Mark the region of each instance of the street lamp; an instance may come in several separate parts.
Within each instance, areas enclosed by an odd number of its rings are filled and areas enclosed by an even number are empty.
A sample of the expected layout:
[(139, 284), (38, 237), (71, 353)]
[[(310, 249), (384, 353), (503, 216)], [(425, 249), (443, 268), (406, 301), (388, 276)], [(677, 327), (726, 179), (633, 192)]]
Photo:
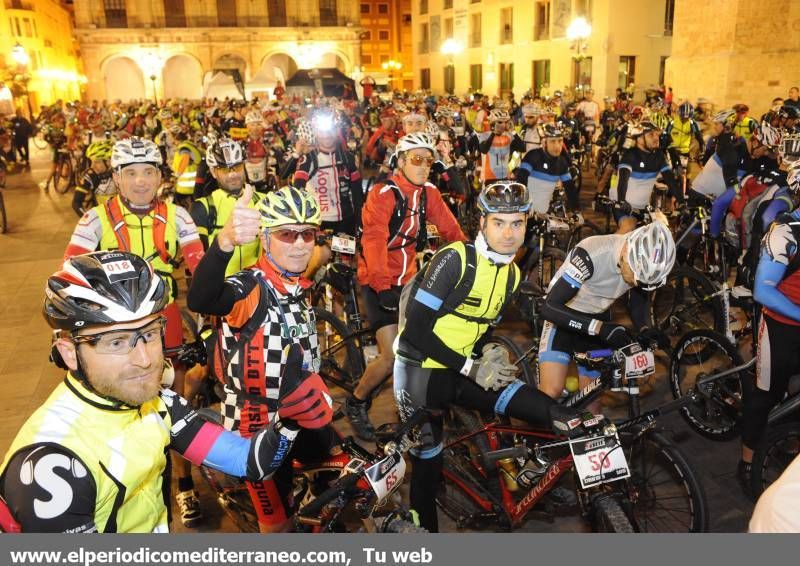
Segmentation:
[(155, 104), (158, 105), (157, 88), (156, 83), (157, 77), (164, 65), (164, 61), (160, 54), (149, 52), (144, 54), (140, 60), (140, 64), (143, 70), (152, 82)]
[(455, 89), (455, 69), (454, 60), (456, 56), (462, 52), (463, 48), (460, 42), (459, 42), (453, 38), (448, 38), (443, 43), (440, 49), (441, 53), (448, 58), (448, 65), (445, 71), (445, 89), (449, 94), (453, 94)]
[(382, 67), (384, 70), (389, 72), (389, 80), (390, 90), (394, 89), (393, 88), (393, 81), (394, 71), (402, 69), (402, 63), (391, 59), (382, 64)]
[(19, 83), (20, 81), (24, 88), (24, 93), (26, 100), (30, 120), (33, 121), (33, 114), (28, 87), (30, 77), (27, 73), (27, 68), (30, 63), (30, 57), (25, 48), (18, 42), (17, 42), (11, 51), (12, 58), (21, 70)]
[(576, 50), (575, 60), (580, 61), (585, 58), (585, 52), (588, 46), (587, 40), (591, 34), (592, 28), (585, 18), (579, 17), (571, 22), (566, 31), (566, 36), (568, 40), (572, 42), (571, 49)]

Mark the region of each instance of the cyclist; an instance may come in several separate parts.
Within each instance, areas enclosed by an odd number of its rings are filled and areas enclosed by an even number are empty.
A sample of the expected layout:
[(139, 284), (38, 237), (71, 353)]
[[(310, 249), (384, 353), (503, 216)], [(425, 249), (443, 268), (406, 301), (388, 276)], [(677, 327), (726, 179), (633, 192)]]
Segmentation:
[(532, 212), (546, 214), (549, 210), (552, 198), (558, 183), (563, 183), (566, 195), (571, 199), (570, 206), (573, 210), (579, 210), (579, 203), (574, 202), (577, 192), (569, 172), (569, 159), (563, 152), (564, 147), (562, 130), (556, 126), (548, 124), (541, 129), (542, 133), (543, 147), (529, 151), (525, 155), (519, 168), (515, 169), (515, 178), (517, 182), (527, 186)]
[(191, 201), (194, 194), (198, 168), (203, 158), (203, 153), (197, 143), (190, 138), (184, 129), (175, 136), (178, 141), (172, 161), (172, 171), (176, 178), (175, 190), (176, 196), (188, 205)]
[[(206, 151), (206, 160), (211, 172), (219, 187), (207, 197), (198, 199), (192, 204), (191, 215), (197, 227), (198, 234), (206, 250), (217, 236), (229, 217), (245, 187), (244, 154), (241, 144), (229, 138), (223, 137), (211, 144)], [(255, 238), (253, 241), (236, 247), (226, 270), (226, 276), (236, 273), (255, 264), (260, 254), (260, 242)], [(256, 209), (262, 195), (252, 194), (248, 207)]]
[(489, 112), (488, 120), (490, 125), (489, 131), (478, 134), (479, 142), (479, 150), (482, 156), (480, 181), (485, 183), (500, 179), (508, 179), (511, 175), (509, 164), (513, 152), (524, 152), (526, 148), (525, 143), (511, 128), (510, 117), (507, 111), (503, 109), (494, 109)]
[(705, 149), (705, 153), (702, 159), (703, 169), (693, 181), (692, 190), (708, 197), (718, 197), (730, 189), (725, 199), (730, 201), (738, 193), (740, 180), (749, 168), (749, 156), (746, 144), (742, 138), (735, 135), (732, 130), (735, 111), (730, 108), (719, 112), (712, 117), (712, 135)]
[(733, 110), (737, 113), (734, 119), (733, 134), (742, 138), (749, 144), (753, 135), (758, 131), (759, 127), (758, 122), (753, 118), (748, 116), (749, 106), (742, 103), (740, 103), (733, 106)]
[(680, 163), (680, 156), (689, 156), (691, 149), (691, 145), (692, 139), (696, 140), (701, 154), (704, 152), (704, 141), (699, 127), (692, 117), (695, 110), (689, 101), (685, 101), (678, 108), (677, 115), (671, 120), (663, 135), (667, 138), (667, 145), (673, 165), (674, 164)]
[[(250, 208), (253, 189), (247, 186), (197, 269), (187, 300), (190, 310), (220, 317), (215, 342), (221, 354), (210, 361), (217, 377), (225, 382), (225, 397), (223, 401), (223, 425), (228, 430), (237, 431), (242, 437), (249, 437), (274, 419), (281, 382), (280, 376), (288, 369), (287, 347), (298, 343), (302, 348), (302, 364), (311, 371), (318, 371), (320, 363), (314, 313), (302, 294), (311, 282), (301, 276), (308, 266), (321, 221), (320, 208), (315, 198), (305, 191), (288, 185), (263, 197), (256, 209)], [(264, 532), (282, 531), (290, 526), (292, 475), (291, 460), (318, 461), (338, 445), (338, 437), (330, 426), (313, 431), (301, 431), (298, 441), (270, 482), (249, 482), (247, 486), (258, 516), (259, 528)], [(250, 243), (254, 238), (260, 241), (263, 252), (253, 267), (226, 278), (225, 273), (236, 247)], [(312, 402), (331, 413), (330, 397)]]
[(540, 108), (532, 104), (525, 104), (521, 109), (524, 121), (520, 129), (519, 134), (520, 138), (525, 142), (525, 155), (530, 151), (542, 147), (542, 141), (541, 128), (538, 123), (541, 112)]
[[(542, 331), (539, 350), (539, 388), (552, 398), (559, 398), (563, 392), (571, 354), (609, 346), (615, 349), (620, 349), (636, 341), (627, 328), (611, 320), (610, 308), (617, 299), (635, 288), (643, 292), (631, 294), (631, 317), (635, 326), (646, 336), (649, 316), (645, 291), (651, 291), (663, 285), (675, 261), (675, 244), (668, 227), (660, 221), (655, 221), (625, 234), (594, 236), (584, 239), (570, 252), (550, 283), (541, 313), (545, 321)], [(598, 377), (597, 371), (578, 366), (581, 388)]]
[(299, 365), (286, 369), (276, 403), (282, 419), (269, 423), (249, 442), (197, 417), (186, 400), (160, 385), (166, 369), (163, 348), (164, 320), (161, 309), (169, 302), (169, 289), (146, 261), (127, 252), (97, 252), (69, 259), (47, 282), (43, 316), (58, 333), (50, 358), (69, 373), (22, 427), (3, 459), (0, 493), (23, 532), (168, 532), (168, 514), (163, 491), (167, 447), (198, 465), (207, 465), (231, 475), (253, 479), (269, 478), (280, 466), (302, 427), (323, 426), (327, 416), (297, 413), (288, 406), (309, 393), (321, 399), (327, 390), (318, 375), (300, 371)]
[(97, 141), (89, 145), (86, 151), (86, 158), (90, 161), (90, 165), (81, 182), (75, 189), (72, 204), (72, 208), (80, 217), (88, 210), (87, 203), (92, 205), (103, 204), (118, 192), (113, 181), (111, 169), (109, 163), (113, 148), (113, 141)]
[[(172, 276), (180, 252), (189, 270), (193, 272), (203, 253), (203, 247), (190, 214), (181, 206), (160, 201), (155, 197), (160, 181), (161, 154), (155, 143), (137, 137), (115, 142), (110, 160), (113, 178), (119, 193), (102, 205), (98, 205), (86, 212), (76, 226), (65, 252), (65, 259), (96, 250), (120, 250), (134, 253), (150, 262), (158, 274), (166, 279), (170, 300), (164, 311), (166, 317), (165, 346), (173, 357), (183, 342), (183, 331), (179, 307), (175, 301), (178, 286)], [(197, 492), (194, 490), (188, 463), (176, 459), (178, 474), (178, 493), (176, 497), (181, 508), (182, 520), (187, 526), (195, 525), (202, 519)], [(184, 384), (184, 368), (177, 366), (174, 387), (177, 392), (182, 393)]]
[(755, 387), (744, 400), (742, 435), (742, 459), (739, 463), (737, 474), (745, 493), (751, 494), (750, 486), (751, 464), (754, 450), (766, 426), (769, 410), (785, 396), (790, 376), (796, 373), (800, 362), (800, 296), (798, 292), (800, 277), (800, 257), (798, 253), (800, 240), (800, 211), (796, 210), (790, 214), (781, 215), (773, 224), (761, 244), (761, 252), (755, 276), (754, 299), (762, 306), (758, 337)]
[(660, 149), (661, 130), (651, 122), (644, 121), (630, 128), (629, 134), (635, 141), (635, 146), (623, 152), (617, 170), (616, 184), (612, 183), (609, 196), (619, 204), (615, 211), (615, 218), (622, 233), (631, 231), (636, 224), (636, 219), (630, 215), (631, 210), (641, 210), (649, 205), (656, 180), (660, 175), (667, 186), (670, 194), (682, 202), (684, 197), (679, 191), (674, 173), (668, 163), (665, 152)]
[(438, 531), (436, 497), (441, 478), (443, 461), (442, 446), (443, 412), (452, 405), (510, 416), (537, 424), (550, 424), (549, 409), (555, 402), (516, 379), (517, 368), (508, 360), (508, 353), (498, 346), (486, 343), (487, 335), (518, 286), (520, 275), (513, 258), (523, 242), (530, 199), (524, 184), (501, 180), (481, 190), (477, 204), (481, 212), (480, 230), (474, 243), (455, 242), (438, 251), (426, 268), (404, 290), (400, 307), (402, 314), (394, 368), (394, 392), (401, 419), (406, 419), (420, 406), (431, 411), (430, 421), (422, 429), (422, 446), (412, 449), (411, 505), (419, 514), (421, 525), (433, 533)]
[(345, 411), (357, 435), (365, 440), (374, 440), (374, 429), (367, 416), (372, 392), (391, 374), (394, 361), (392, 345), (397, 335), (398, 307), (401, 287), (417, 273), (416, 257), (427, 237), (427, 223), (434, 224), (445, 242), (466, 240), (464, 234), (437, 189), (427, 180), (436, 158), (435, 143), (427, 134), (418, 133), (405, 136), (397, 144), (397, 172), (383, 185), (379, 185), (369, 193), (363, 211), (362, 257), (358, 267), (358, 278), (370, 328), (374, 329), (380, 355), (368, 365), (356, 388), (345, 404)]

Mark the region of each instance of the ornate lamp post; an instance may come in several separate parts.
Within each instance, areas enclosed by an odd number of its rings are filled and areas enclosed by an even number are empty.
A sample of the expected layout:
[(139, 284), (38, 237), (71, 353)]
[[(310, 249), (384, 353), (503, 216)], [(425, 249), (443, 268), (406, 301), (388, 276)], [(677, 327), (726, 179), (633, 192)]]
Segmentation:
[(441, 47), (440, 52), (448, 58), (448, 65), (446, 68), (446, 76), (449, 76), (449, 80), (446, 81), (446, 89), (449, 94), (453, 94), (455, 89), (455, 67), (454, 63), (455, 57), (463, 51), (463, 47), (460, 42), (452, 38), (448, 38), (443, 43)]
[(15, 80), (22, 84), (29, 114), (30, 120), (33, 120), (33, 113), (29, 95), (28, 84), (30, 80), (30, 76), (27, 72), (29, 63), (30, 65), (30, 57), (25, 48), (19, 43), (16, 44), (11, 51), (12, 58), (16, 63), (20, 72), (18, 80), (15, 76)]
[(586, 57), (585, 53), (588, 47), (588, 40), (593, 29), (584, 17), (578, 17), (571, 22), (566, 31), (566, 36), (569, 41), (572, 42), (570, 48), (576, 52), (573, 58), (575, 62), (575, 83), (576, 87), (582, 87), (581, 80), (581, 63)]
[(384, 70), (389, 72), (389, 80), (390, 90), (393, 90), (394, 85), (393, 84), (394, 76), (394, 72), (399, 70), (403, 67), (401, 62), (390, 59), (390, 60), (383, 63), (382, 67)]

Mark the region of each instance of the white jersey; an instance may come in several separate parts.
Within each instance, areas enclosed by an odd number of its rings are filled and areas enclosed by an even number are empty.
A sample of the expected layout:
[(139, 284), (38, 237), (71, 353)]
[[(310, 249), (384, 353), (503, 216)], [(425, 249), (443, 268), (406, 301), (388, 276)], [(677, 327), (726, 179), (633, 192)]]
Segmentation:
[(756, 505), (749, 524), (749, 533), (800, 533), (800, 527), (800, 466), (800, 457), (796, 457), (780, 477), (762, 494)]

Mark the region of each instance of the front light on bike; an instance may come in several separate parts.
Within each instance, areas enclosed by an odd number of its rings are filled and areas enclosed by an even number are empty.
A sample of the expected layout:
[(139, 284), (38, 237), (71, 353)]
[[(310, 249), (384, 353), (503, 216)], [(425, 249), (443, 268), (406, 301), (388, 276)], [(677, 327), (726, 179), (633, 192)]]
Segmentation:
[(617, 428), (615, 424), (611, 423), (610, 423), (603, 428), (603, 432), (604, 436), (609, 437), (615, 436), (618, 433)]

